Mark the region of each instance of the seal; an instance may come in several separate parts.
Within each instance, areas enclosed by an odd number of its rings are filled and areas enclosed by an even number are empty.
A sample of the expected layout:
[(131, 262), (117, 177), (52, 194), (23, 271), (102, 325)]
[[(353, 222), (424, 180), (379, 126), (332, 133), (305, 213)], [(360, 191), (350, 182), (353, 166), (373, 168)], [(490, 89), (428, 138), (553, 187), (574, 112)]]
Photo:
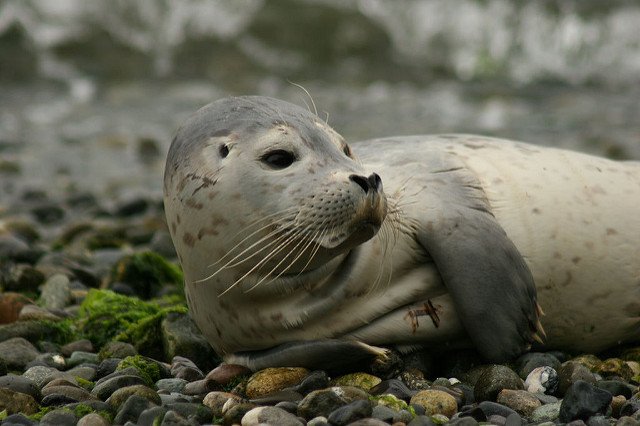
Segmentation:
[(200, 109), (178, 130), (168, 153), (164, 181), (166, 219), (184, 272), (187, 303), (192, 317), (214, 349), (228, 360), (257, 369), (273, 366), (303, 366), (314, 368), (385, 354), (385, 348), (439, 350), (473, 345), (488, 361), (505, 361), (536, 345), (572, 351), (597, 351), (640, 338), (640, 163), (614, 161), (580, 153), (472, 135), (407, 136), (371, 140), (349, 144), (319, 117), (288, 102), (262, 97), (237, 97), (219, 100)]

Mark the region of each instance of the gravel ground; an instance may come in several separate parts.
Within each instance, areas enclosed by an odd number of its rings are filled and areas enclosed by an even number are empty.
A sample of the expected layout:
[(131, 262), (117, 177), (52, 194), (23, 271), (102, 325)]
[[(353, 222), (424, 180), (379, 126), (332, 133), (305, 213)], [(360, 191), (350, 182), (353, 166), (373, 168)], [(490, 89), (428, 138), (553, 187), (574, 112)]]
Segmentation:
[(251, 372), (240, 366), (221, 364), (188, 317), (182, 294), (180, 269), (175, 266), (175, 255), (163, 218), (161, 200), (136, 197), (105, 206), (95, 194), (71, 192), (59, 199), (51, 199), (44, 190), (29, 189), (17, 195), (11, 203), (0, 208), (0, 417), (3, 425), (123, 425), (271, 424), (276, 425), (380, 425), (485, 424), (506, 425), (535, 424), (640, 425), (640, 347), (621, 348), (606, 354), (529, 353), (506, 365), (483, 365), (473, 353), (462, 351), (441, 356), (413, 355), (404, 359), (378, 360), (358, 371), (309, 371), (302, 368), (280, 368)]

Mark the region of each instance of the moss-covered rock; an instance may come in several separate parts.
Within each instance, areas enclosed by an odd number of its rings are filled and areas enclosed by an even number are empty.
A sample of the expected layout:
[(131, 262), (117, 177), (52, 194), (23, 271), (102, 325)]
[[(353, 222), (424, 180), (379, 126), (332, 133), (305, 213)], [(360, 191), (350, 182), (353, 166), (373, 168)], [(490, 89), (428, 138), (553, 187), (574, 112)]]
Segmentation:
[(160, 329), (161, 320), (170, 312), (187, 312), (186, 307), (181, 305), (162, 306), (158, 303), (143, 301), (137, 298), (120, 295), (108, 290), (90, 290), (80, 308), (78, 325), (80, 333), (90, 340), (96, 347), (100, 347), (110, 340), (116, 340), (130, 343), (142, 354), (159, 359), (163, 357), (163, 350)]
[(153, 252), (147, 251), (126, 256), (119, 260), (112, 269), (109, 280), (111, 283), (118, 282), (128, 283), (136, 292), (139, 297), (146, 299), (158, 295), (161, 288), (166, 285), (170, 285), (175, 286), (175, 294), (183, 295), (183, 274), (179, 267), (166, 260), (158, 254)]
[(341, 376), (337, 378), (332, 381), (332, 385), (337, 386), (354, 386), (364, 390), (368, 391), (375, 386), (381, 382), (381, 379), (377, 377), (370, 374), (361, 372), (357, 372)]
[(116, 370), (122, 370), (132, 366), (137, 369), (143, 379), (144, 379), (148, 386), (153, 386), (161, 377), (159, 365), (155, 361), (140, 355), (128, 356), (119, 363)]

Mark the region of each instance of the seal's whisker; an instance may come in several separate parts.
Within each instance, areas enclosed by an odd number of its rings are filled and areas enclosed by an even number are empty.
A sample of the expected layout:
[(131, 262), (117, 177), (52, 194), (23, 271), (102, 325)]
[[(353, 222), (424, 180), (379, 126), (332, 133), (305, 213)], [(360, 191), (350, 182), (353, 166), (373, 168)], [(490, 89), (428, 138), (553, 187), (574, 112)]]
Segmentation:
[[(207, 267), (212, 267), (224, 261), (228, 257), (232, 255), (233, 251), (237, 249), (244, 242), (263, 230), (281, 223), (285, 223), (294, 218), (288, 217), (284, 217), (269, 223), (263, 226), (250, 234), (244, 238), (230, 249), (227, 252), (223, 257), (216, 262)], [(257, 242), (253, 244), (235, 257), (229, 262), (232, 262), (252, 248), (266, 239), (271, 238), (274, 232), (278, 232), (280, 230), (278, 229), (270, 233), (263, 237)], [(261, 222), (265, 219), (261, 219), (253, 223)], [(241, 231), (235, 235), (239, 235), (242, 231)], [(250, 227), (254, 225), (253, 224), (248, 226)], [(229, 267), (226, 265), (222, 267)], [(273, 214), (268, 216), (274, 216)], [(277, 213), (281, 214), (282, 212)]]
[[(225, 290), (221, 293), (220, 293), (218, 297), (222, 296), (232, 289), (250, 275), (256, 271), (260, 269), (270, 260), (287, 246), (293, 239), (293, 235), (288, 234), (284, 236), (285, 242), (281, 244), (269, 253), (246, 273), (232, 284)], [(277, 241), (280, 242), (280, 240)]]
[(318, 112), (314, 101), (311, 95), (308, 90), (301, 85), (297, 83), (288, 80), (289, 83), (299, 88), (305, 92), (312, 104), (314, 109), (315, 110), (311, 111), (308, 104), (303, 99), (303, 101), (309, 110), (309, 112), (313, 112), (314, 112), (316, 116), (318, 116)]
[(276, 230), (269, 234), (235, 257), (219, 268), (212, 274), (204, 278), (195, 281), (193, 282), (198, 283), (210, 280), (212, 278), (222, 271), (231, 267), (239, 265), (248, 260), (262, 251), (271, 246), (278, 243), (289, 235), (285, 230), (283, 234), (279, 236), (274, 240), (261, 248), (254, 253), (239, 262), (233, 263), (236, 259), (240, 257), (247, 251), (252, 247), (263, 242), (264, 240), (272, 237), (277, 234), (281, 230)]
[[(291, 261), (289, 265), (267, 283), (267, 285), (280, 277), (290, 269), (306, 251), (317, 239), (318, 234), (322, 232), (322, 227), (326, 221), (326, 219), (317, 227), (320, 228), (312, 238), (306, 240), (301, 238), (301, 242), (305, 242), (305, 246), (301, 249), (295, 258)], [(309, 264), (315, 254), (320, 246), (321, 245), (317, 244), (309, 260), (296, 276), (296, 277), (300, 275), (306, 268)], [(296, 249), (298, 246), (297, 244), (292, 251)], [(310, 227), (306, 228), (309, 229)]]

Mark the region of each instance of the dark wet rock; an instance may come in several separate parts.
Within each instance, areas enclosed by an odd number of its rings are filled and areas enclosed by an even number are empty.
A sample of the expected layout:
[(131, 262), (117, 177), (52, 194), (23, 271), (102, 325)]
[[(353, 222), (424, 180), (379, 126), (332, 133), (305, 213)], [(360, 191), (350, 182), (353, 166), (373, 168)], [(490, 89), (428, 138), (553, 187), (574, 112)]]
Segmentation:
[(558, 371), (559, 384), (558, 385), (558, 394), (562, 396), (574, 382), (579, 380), (594, 384), (596, 381), (595, 377), (589, 369), (580, 363), (572, 360), (564, 363)]
[(6, 410), (8, 414), (22, 413), (28, 415), (36, 413), (39, 409), (38, 404), (32, 396), (19, 392), (4, 388), (0, 388), (0, 411)]
[(481, 408), (477, 406), (473, 406), (471, 407), (463, 407), (459, 414), (459, 418), (469, 417), (473, 418), (476, 422), (486, 422), (487, 416)]
[(119, 203), (116, 207), (114, 212), (116, 216), (123, 217), (127, 217), (141, 214), (145, 213), (149, 206), (149, 202), (145, 199), (136, 197), (131, 199), (125, 200)]
[(155, 407), (147, 408), (141, 413), (137, 420), (137, 426), (154, 426), (160, 423), (163, 419), (168, 410), (166, 407), (157, 406)]
[(145, 381), (141, 377), (132, 375), (122, 375), (118, 376), (112, 377), (102, 382), (97, 382), (91, 393), (99, 399), (104, 401), (109, 397), (117, 390), (128, 386), (139, 385), (144, 385)]
[(490, 416), (497, 415), (504, 417), (505, 419), (509, 416), (513, 414), (518, 414), (514, 410), (501, 404), (495, 402), (489, 401), (484, 401), (478, 404), (478, 408), (480, 408), (488, 419)]
[(106, 358), (101, 361), (96, 370), (96, 377), (99, 379), (111, 374), (115, 371), (119, 364), (123, 360), (120, 358)]
[(140, 384), (136, 385), (126, 386), (118, 389), (113, 392), (106, 401), (110, 405), (115, 409), (117, 409), (132, 395), (138, 395), (159, 406), (162, 402), (160, 397), (155, 390), (147, 386)]
[(52, 202), (48, 202), (44, 201), (38, 205), (31, 208), (30, 212), (38, 222), (45, 225), (58, 223), (62, 221), (65, 216), (65, 212), (63, 208), (56, 204)]
[(172, 359), (178, 355), (185, 357), (193, 361), (197, 365), (208, 371), (215, 365), (218, 360), (217, 356), (209, 344), (204, 338), (193, 321), (185, 314), (171, 313), (162, 321), (161, 326), (162, 338), (166, 359)]
[(310, 392), (316, 390), (323, 389), (329, 386), (329, 379), (325, 371), (317, 370), (310, 373), (298, 384), (290, 388), (304, 396)]
[(76, 386), (70, 386), (62, 385), (60, 386), (49, 386), (45, 387), (42, 391), (43, 396), (48, 396), (56, 394), (64, 395), (75, 400), (69, 402), (78, 402), (87, 400), (96, 399), (89, 391), (80, 387)]
[(35, 346), (25, 339), (21, 337), (14, 337), (0, 343), (0, 361), (4, 363), (9, 370), (23, 370), (25, 366), (39, 355), (39, 353)]
[(372, 388), (368, 391), (373, 395), (391, 394), (403, 400), (407, 400), (417, 393), (417, 391), (412, 390), (407, 387), (401, 380), (395, 379), (389, 379), (381, 382)]
[(231, 407), (224, 413), (223, 420), (223, 424), (240, 424), (242, 419), (246, 413), (255, 408), (255, 404), (249, 403), (240, 403)]
[(605, 416), (597, 415), (589, 418), (585, 423), (588, 426), (611, 426), (611, 423)]
[(384, 421), (390, 424), (394, 423), (394, 418), (396, 417), (398, 412), (386, 406), (381, 405), (377, 405), (372, 408), (371, 417)]
[(34, 399), (39, 400), (41, 396), (40, 390), (35, 382), (25, 377), (11, 374), (0, 377), (0, 388), (5, 388), (13, 391), (18, 392), (32, 396)]
[(578, 380), (571, 385), (567, 391), (562, 401), (559, 416), (560, 421), (565, 422), (569, 422), (573, 420), (586, 420), (590, 417), (597, 414), (605, 414), (608, 407), (612, 399), (612, 395), (608, 392), (598, 388), (582, 380)]
[(634, 391), (638, 387), (620, 381), (612, 380), (602, 380), (595, 383), (595, 386), (601, 389), (603, 389), (609, 392), (614, 396), (621, 395), (628, 399), (632, 397)]
[(0, 343), (12, 338), (24, 338), (32, 343), (36, 343), (42, 340), (51, 339), (57, 336), (60, 336), (61, 330), (54, 324), (49, 322), (33, 321), (19, 321), (9, 324), (0, 325)]
[(94, 381), (96, 377), (97, 366), (94, 364), (83, 364), (72, 368), (66, 371), (66, 373), (75, 377), (81, 378), (88, 381)]
[(100, 350), (98, 354), (100, 360), (104, 360), (108, 358), (114, 358), (123, 359), (129, 356), (133, 356), (139, 354), (135, 348), (132, 344), (126, 342), (114, 341), (110, 341), (103, 346)]
[(203, 379), (205, 377), (201, 370), (189, 359), (185, 357), (179, 356), (174, 356), (172, 359), (170, 371), (172, 376), (176, 378), (180, 378), (188, 381), (189, 382)]
[(372, 408), (371, 403), (367, 400), (358, 400), (336, 409), (327, 417), (329, 422), (332, 424), (340, 426), (346, 425), (363, 418), (370, 417), (372, 413)]
[(70, 395), (63, 394), (59, 393), (52, 393), (42, 398), (41, 405), (46, 407), (47, 406), (53, 406), (57, 407), (68, 404), (80, 402), (80, 400)]
[(63, 407), (72, 410), (76, 410), (80, 406), (88, 406), (93, 410), (99, 412), (104, 412), (113, 413), (113, 409), (110, 405), (103, 401), (97, 400), (85, 400), (85, 401), (69, 404), (67, 404)]
[(75, 426), (78, 420), (76, 416), (73, 413), (63, 409), (56, 409), (45, 414), (42, 418), (40, 422), (40, 426)]
[(11, 426), (15, 425), (16, 426), (20, 425), (25, 426), (31, 426), (36, 425), (39, 423), (31, 419), (20, 413), (18, 414), (13, 414), (6, 416), (2, 422), (2, 426)]
[(77, 351), (93, 353), (94, 351), (94, 347), (91, 341), (87, 339), (81, 339), (69, 343), (65, 345), (63, 345), (60, 349), (61, 354), (68, 358), (72, 353)]
[(127, 421), (136, 422), (141, 413), (150, 408), (157, 406), (157, 404), (155, 404), (144, 397), (136, 394), (131, 394), (124, 403), (122, 403), (114, 419), (114, 424), (118, 424), (121, 425), (126, 423)]
[(193, 419), (187, 419), (182, 416), (174, 411), (169, 410), (165, 415), (160, 426), (198, 426), (200, 423)]
[(328, 417), (332, 412), (341, 407), (347, 405), (350, 401), (341, 393), (336, 392), (336, 388), (329, 388), (310, 392), (299, 404), (298, 409), (298, 415), (306, 419), (310, 419), (319, 416)]
[[(31, 265), (22, 263), (16, 264), (8, 263), (5, 267), (0, 268), (0, 288), (3, 288), (5, 292), (37, 292), (40, 285), (45, 282), (45, 275), (39, 270)], [(0, 258), (6, 259), (6, 257), (3, 258), (0, 254)]]
[(27, 369), (23, 374), (24, 377), (34, 382), (36, 386), (40, 389), (44, 387), (48, 383), (56, 377), (60, 377), (63, 373), (53, 367), (45, 366), (34, 366)]
[(67, 367), (73, 367), (84, 364), (93, 364), (97, 365), (99, 361), (98, 354), (93, 353), (89, 352), (79, 351), (74, 351), (71, 355), (67, 360)]
[(272, 405), (276, 404), (280, 402), (297, 402), (302, 401), (303, 397), (300, 393), (296, 392), (289, 388), (273, 392), (259, 398), (255, 398), (250, 400), (252, 402), (258, 405)]
[(158, 253), (166, 258), (171, 259), (176, 258), (177, 254), (170, 235), (166, 230), (160, 230), (155, 232), (150, 242), (149, 246), (151, 250)]
[(166, 408), (179, 414), (186, 419), (193, 419), (201, 424), (210, 422), (213, 417), (213, 413), (211, 409), (203, 404), (186, 402), (175, 402), (171, 403), (165, 404)]
[(418, 415), (406, 426), (434, 426), (436, 425), (432, 420), (430, 416), (422, 415)]
[(557, 371), (561, 367), (561, 363), (555, 356), (550, 353), (530, 352), (524, 354), (517, 359), (515, 363), (515, 370), (523, 380), (536, 368), (541, 367), (549, 367)]
[(476, 426), (480, 423), (472, 417), (459, 417), (451, 420), (448, 424), (448, 425), (453, 426)]
[(19, 262), (25, 260), (30, 251), (30, 245), (22, 239), (10, 234), (0, 234), (0, 258)]
[(474, 394), (476, 401), (495, 401), (499, 392), (504, 389), (523, 390), (523, 381), (514, 371), (505, 366), (499, 365), (490, 365), (483, 369), (474, 387)]

